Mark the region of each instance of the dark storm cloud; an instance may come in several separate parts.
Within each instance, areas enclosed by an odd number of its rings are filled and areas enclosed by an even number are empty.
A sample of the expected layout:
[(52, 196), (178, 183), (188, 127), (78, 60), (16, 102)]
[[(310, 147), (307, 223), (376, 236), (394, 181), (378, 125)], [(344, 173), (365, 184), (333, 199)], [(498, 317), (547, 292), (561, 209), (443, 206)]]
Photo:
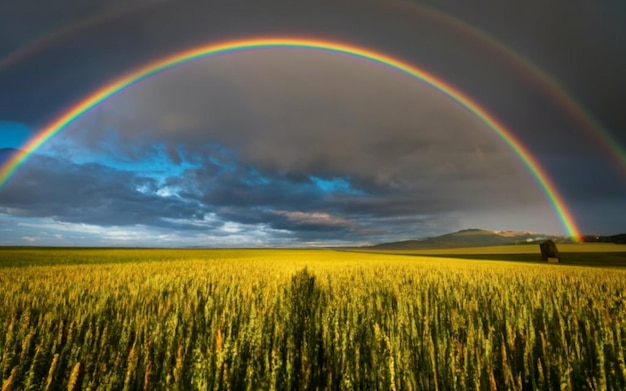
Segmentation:
[[(455, 2), (355, 2), (319, 3), (190, 1), (185, 3), (164, 1), (144, 7), (141, 12), (121, 12), (54, 45), (20, 64), (21, 68), (13, 68), (0, 73), (0, 82), (10, 94), (0, 98), (0, 119), (23, 120), (35, 125), (41, 125), (41, 118), (48, 118), (95, 87), (130, 69), (166, 54), (197, 45), (229, 38), (265, 35), (287, 35), (321, 37), (352, 42), (399, 57), (436, 74), (476, 98), (513, 129), (530, 149), (546, 155), (561, 154), (572, 157), (582, 147), (590, 159), (606, 161), (601, 149), (591, 147), (579, 127), (538, 90), (522, 69), (504, 61), (499, 51), (470, 35), (447, 18), (438, 16), (431, 9), (440, 9), (462, 21), (467, 20), (548, 69), (560, 80), (560, 75), (569, 72), (566, 87), (579, 83), (596, 87), (597, 92), (576, 94), (585, 104), (590, 96), (604, 97), (600, 108), (621, 107), (622, 65), (625, 56), (623, 47), (616, 38), (624, 23), (619, 23), (618, 5), (575, 5), (555, 0), (547, 2), (516, 2), (510, 5), (489, 0), (478, 6)], [(616, 131), (624, 126), (622, 109), (611, 112), (607, 123)], [(61, 8), (82, 9), (69, 1)], [(550, 63), (564, 62), (552, 69)], [(31, 89), (35, 84), (38, 88), (35, 95)], [(609, 103), (609, 96), (619, 99)], [(581, 158), (577, 165), (585, 166)], [(601, 86), (594, 81), (601, 78)], [(562, 47), (568, 49), (562, 56)]]
[[(175, 165), (181, 161), (203, 164), (202, 168), (190, 171), (180, 180), (186, 193), (196, 189), (202, 203), (233, 206), (256, 205), (278, 207), (295, 199), (312, 209), (327, 207), (329, 200), (300, 185), (310, 183), (310, 175), (326, 178), (348, 178), (352, 186), (369, 196), (361, 200), (334, 203), (341, 212), (363, 210), (375, 215), (437, 212), (459, 208), (493, 208), (495, 197), (510, 205), (520, 202), (543, 202), (535, 186), (525, 186), (514, 191), (520, 180), (529, 181), (514, 154), (483, 124), (450, 100), (418, 82), (400, 74), (382, 70), (377, 66), (334, 55), (301, 51), (241, 54), (188, 65), (124, 92), (66, 130), (63, 137), (76, 143), (74, 150), (114, 151), (119, 159), (140, 160), (153, 153), (157, 144), (162, 146)], [(266, 185), (240, 182), (247, 166), (256, 169), (272, 183)], [(206, 159), (213, 159), (239, 168), (222, 174), (215, 184), (216, 164)]]
[[(580, 104), (578, 111), (590, 116), (600, 125), (591, 130), (563, 108), (560, 99), (547, 99), (546, 91), (553, 90), (554, 86), (532, 78), (524, 67), (518, 67), (516, 78), (532, 88), (526, 95), (532, 102), (520, 107), (531, 108), (533, 100), (544, 109), (538, 114), (518, 112), (510, 104), (510, 93), (497, 100), (491, 88), (481, 90), (480, 86), (464, 79), (461, 85), (483, 101), (501, 118), (515, 130), (520, 129), (522, 140), (543, 159), (549, 161), (554, 156), (561, 157), (569, 162), (569, 169), (560, 169), (556, 166), (548, 166), (553, 177), (571, 176), (571, 168), (576, 166), (579, 173), (592, 164), (605, 166), (624, 181), (624, 163), (619, 163), (614, 152), (610, 152), (598, 132), (606, 132), (625, 152), (626, 148), (626, 117), (623, 107), (623, 92), (626, 88), (626, 78), (623, 70), (626, 66), (626, 50), (622, 37), (626, 35), (626, 3), (619, 1), (592, 2), (580, 1), (567, 2), (562, 0), (505, 2), (487, 0), (478, 4), (445, 0), (427, 3), (480, 29), (530, 61), (531, 66), (537, 66), (562, 87), (566, 94)], [(476, 77), (477, 82), (486, 81)], [(586, 191), (579, 187), (578, 193)]]
[[(267, 189), (255, 193), (255, 184), (247, 181), (256, 177), (243, 175), (218, 175), (212, 178), (199, 198), (182, 190), (176, 195), (164, 195), (158, 191), (171, 186), (185, 186), (179, 179), (171, 178), (160, 184), (154, 179), (92, 163), (78, 164), (62, 159), (45, 156), (34, 156), (10, 184), (0, 189), (0, 212), (13, 217), (50, 218), (62, 223), (75, 223), (102, 226), (146, 226), (160, 230), (209, 232), (216, 237), (229, 235), (229, 231), (221, 231), (228, 223), (240, 223), (244, 225), (263, 225), (272, 229), (305, 232), (332, 232), (355, 230), (358, 226), (345, 218), (334, 217), (324, 212), (305, 212), (297, 210), (277, 210), (279, 206), (297, 208), (298, 204), (320, 194), (311, 184), (285, 183), (277, 189), (293, 200), (291, 205), (283, 199), (271, 196)], [(186, 182), (197, 191), (204, 178), (187, 172)], [(210, 171), (214, 174), (220, 171), (221, 167), (215, 167)]]
[[(621, 39), (626, 33), (624, 3), (619, 1), (596, 2), (553, 0), (504, 2), (489, 0), (477, 4), (456, 1), (338, 2), (318, 2), (168, 1), (136, 0), (129, 6), (115, 0), (89, 2), (66, 0), (43, 6), (34, 0), (4, 3), (0, 26), (4, 26), (5, 55), (40, 36), (112, 9), (116, 11), (59, 41), (40, 49), (11, 69), (0, 72), (0, 82), (12, 96), (0, 108), (15, 117), (6, 119), (33, 121), (32, 114), (46, 118), (90, 89), (125, 71), (162, 55), (193, 46), (230, 37), (269, 35), (300, 35), (344, 40), (387, 52), (422, 66), (465, 90), (514, 124), (521, 122), (523, 131), (537, 135), (532, 121), (515, 107), (525, 107), (528, 100), (542, 99), (523, 87), (530, 82), (521, 68), (513, 69), (501, 59), (498, 51), (483, 42), (477, 42), (452, 22), (433, 13), (432, 9), (439, 10), (481, 29), (546, 69), (609, 126), (619, 139), (624, 119), (621, 107), (621, 95), (626, 83), (623, 73), (626, 55)], [(36, 97), (30, 92), (37, 85)], [(42, 104), (32, 105), (34, 98)]]
[[(163, 55), (209, 42), (231, 38), (265, 35), (291, 35), (325, 37), (324, 31), (330, 29), (328, 37), (335, 35), (333, 31), (350, 31), (352, 26), (369, 27), (372, 17), (360, 18), (369, 14), (347, 2), (318, 4), (310, 2), (297, 3), (280, 1), (259, 2), (237, 1), (145, 1), (137, 0), (137, 4), (147, 4), (137, 12), (120, 12), (88, 24), (79, 30), (41, 47), (25, 58), (0, 72), (0, 82), (11, 94), (11, 99), (0, 97), (0, 117), (11, 115), (13, 120), (35, 121), (47, 117), (80, 98), (86, 91), (94, 88), (126, 71)], [(52, 11), (48, 19), (36, 12), (37, 17), (45, 19), (48, 26), (64, 25), (84, 20), (82, 13), (77, 11), (62, 19)], [(27, 20), (22, 10), (38, 8), (34, 1), (25, 1), (24, 6), (7, 8), (6, 19)], [(89, 8), (89, 16), (99, 7), (84, 7), (82, 2), (68, 1), (56, 10)], [(6, 46), (28, 45), (34, 33), (17, 34), (16, 42)], [(37, 85), (38, 93), (32, 94), (32, 87)], [(45, 36), (49, 31), (35, 29)], [(112, 8), (118, 2), (110, 1)]]
[(584, 168), (584, 175), (572, 175), (571, 167), (575, 166), (578, 162), (567, 159), (561, 159), (550, 162), (550, 167), (556, 167), (558, 171), (569, 174), (554, 178), (559, 181), (560, 187), (567, 196), (567, 201), (572, 210), (576, 212), (576, 221), (591, 234), (607, 234), (624, 231), (624, 216), (626, 216), (626, 176), (617, 175), (612, 166), (608, 168), (591, 160)]
[(623, 70), (626, 66), (626, 50), (622, 40), (626, 33), (626, 2), (615, 0), (598, 2), (553, 0), (543, 1), (536, 0), (510, 2), (484, 1), (479, 4), (446, 0), (425, 2), (462, 19), (494, 36), (546, 70), (565, 86), (569, 91), (613, 130), (624, 144), (626, 135), (623, 131), (624, 118), (621, 104), (626, 83)]
[[(373, 65), (332, 55), (283, 52), (239, 54), (183, 66), (137, 85), (101, 105), (45, 147), (52, 159), (48, 168), (32, 163), (33, 170), (66, 170), (66, 175), (39, 172), (29, 183), (13, 180), (13, 188), (1, 189), (0, 208), (13, 215), (51, 216), (60, 221), (113, 225), (142, 224), (155, 229), (207, 230), (226, 237), (230, 231), (252, 238), (310, 241), (337, 239), (378, 240), (412, 237), (468, 226), (470, 220), (493, 225), (497, 229), (538, 227), (557, 232), (544, 196), (509, 148), (467, 112), (415, 81)], [(546, 168), (586, 229), (605, 234), (624, 229), (616, 217), (625, 209), (624, 181), (604, 151), (521, 69), (487, 43), (475, 40), (457, 25), (420, 5), (425, 4), (474, 25), (546, 69), (626, 145), (622, 92), (626, 89), (623, 2), (588, 3), (579, 1), (481, 2), (306, 2), (136, 1), (141, 11), (132, 11), (118, 1), (77, 2), (66, 0), (30, 18), (25, 15), (35, 2), (29, 0), (0, 7), (0, 58), (49, 30), (83, 20), (103, 10), (119, 9), (69, 35), (44, 46), (0, 70), (0, 119), (38, 127), (104, 82), (149, 61), (186, 48), (235, 37), (293, 35), (346, 41), (390, 54), (436, 74), (474, 99), (510, 128)], [(352, 192), (324, 192), (310, 177), (346, 180)], [(163, 166), (148, 176), (143, 165), (158, 162)], [(50, 189), (49, 204), (42, 189)]]
[(50, 157), (34, 156), (10, 183), (0, 189), (0, 209), (3, 213), (23, 217), (53, 217), (60, 221), (91, 224), (96, 224), (101, 226), (146, 224), (184, 229), (192, 225), (167, 223), (168, 219), (193, 221), (202, 220), (205, 211), (201, 205), (181, 200), (175, 197), (162, 197), (154, 195), (157, 185), (153, 179), (141, 177), (129, 172), (114, 170), (98, 164), (75, 164), (68, 161)]

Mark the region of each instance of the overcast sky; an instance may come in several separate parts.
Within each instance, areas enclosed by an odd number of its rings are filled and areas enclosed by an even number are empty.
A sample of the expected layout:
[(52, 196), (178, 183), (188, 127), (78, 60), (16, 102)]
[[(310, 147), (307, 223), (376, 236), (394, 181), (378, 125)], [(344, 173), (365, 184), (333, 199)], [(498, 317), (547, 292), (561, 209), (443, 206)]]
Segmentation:
[[(39, 149), (0, 191), (0, 245), (225, 246), (286, 246), (363, 244), (431, 236), (466, 228), (530, 231), (561, 234), (565, 232), (542, 190), (509, 146), (471, 113), (430, 86), (390, 68), (345, 55), (302, 49), (266, 49), (236, 53), (194, 61), (141, 81), (94, 108)], [(513, 131), (548, 172), (584, 233), (613, 234), (626, 231), (626, 168), (597, 135), (602, 130), (623, 150), (626, 146), (623, 93), (626, 89), (626, 50), (620, 37), (626, 36), (626, 5), (622, 2), (551, 1), (409, 2), (254, 2), (176, 2), (164, 0), (96, 1), (65, 0), (42, 4), (34, 0), (0, 3), (0, 162), (5, 160), (30, 137), (68, 107), (111, 79), (150, 61), (195, 46), (232, 39), (277, 36), (304, 37), (346, 42), (393, 56), (438, 76), (471, 97)], [(604, 130), (590, 129), (556, 100), (538, 71), (557, 82)]]

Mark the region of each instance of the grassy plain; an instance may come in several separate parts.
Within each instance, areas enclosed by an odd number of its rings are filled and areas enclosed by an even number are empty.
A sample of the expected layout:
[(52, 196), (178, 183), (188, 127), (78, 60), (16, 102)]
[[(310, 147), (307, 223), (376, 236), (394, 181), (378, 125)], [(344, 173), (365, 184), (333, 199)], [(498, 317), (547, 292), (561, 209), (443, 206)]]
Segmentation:
[(3, 390), (45, 389), (93, 390), (146, 389), (213, 390), (298, 389), (471, 390), (486, 389), (626, 389), (626, 270), (527, 263), (458, 260), (451, 258), (360, 253), (328, 250), (174, 250), (34, 249), (0, 249), (0, 372)]
[[(507, 245), (443, 249), (401, 250), (354, 249), (352, 250), (383, 254), (410, 255), (466, 259), (490, 260), (543, 263), (538, 244), (521, 244), (517, 245)], [(626, 267), (626, 245), (610, 243), (580, 243), (576, 244), (557, 244), (562, 264), (571, 265), (614, 267)]]

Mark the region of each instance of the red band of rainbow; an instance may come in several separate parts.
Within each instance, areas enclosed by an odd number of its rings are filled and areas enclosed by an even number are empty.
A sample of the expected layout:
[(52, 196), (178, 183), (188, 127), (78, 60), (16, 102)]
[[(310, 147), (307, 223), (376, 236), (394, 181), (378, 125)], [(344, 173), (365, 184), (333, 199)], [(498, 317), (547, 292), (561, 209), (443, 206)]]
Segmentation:
[(46, 126), (30, 140), (4, 164), (0, 168), (0, 187), (2, 187), (21, 165), (43, 144), (89, 110), (120, 91), (144, 79), (170, 68), (196, 59), (209, 57), (215, 55), (262, 48), (298, 48), (320, 50), (348, 55), (384, 65), (409, 75), (431, 86), (452, 99), (472, 113), (493, 131), (515, 152), (545, 193), (566, 233), (575, 240), (579, 240), (580, 234), (570, 210), (547, 173), (526, 147), (516, 138), (514, 134), (484, 109), (466, 95), (449, 84), (433, 75), (401, 61), (381, 53), (346, 44), (323, 40), (288, 38), (277, 38), (245, 39), (202, 46), (174, 54), (147, 64), (107, 84), (76, 104), (51, 123)]

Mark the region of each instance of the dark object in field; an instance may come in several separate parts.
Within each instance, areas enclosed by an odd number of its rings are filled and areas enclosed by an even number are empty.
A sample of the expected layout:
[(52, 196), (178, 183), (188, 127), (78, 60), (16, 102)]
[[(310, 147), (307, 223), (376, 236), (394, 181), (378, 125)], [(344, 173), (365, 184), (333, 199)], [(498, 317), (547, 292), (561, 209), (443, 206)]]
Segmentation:
[(555, 243), (551, 240), (546, 240), (539, 244), (541, 251), (542, 259), (550, 263), (559, 263), (560, 259), (557, 247)]

